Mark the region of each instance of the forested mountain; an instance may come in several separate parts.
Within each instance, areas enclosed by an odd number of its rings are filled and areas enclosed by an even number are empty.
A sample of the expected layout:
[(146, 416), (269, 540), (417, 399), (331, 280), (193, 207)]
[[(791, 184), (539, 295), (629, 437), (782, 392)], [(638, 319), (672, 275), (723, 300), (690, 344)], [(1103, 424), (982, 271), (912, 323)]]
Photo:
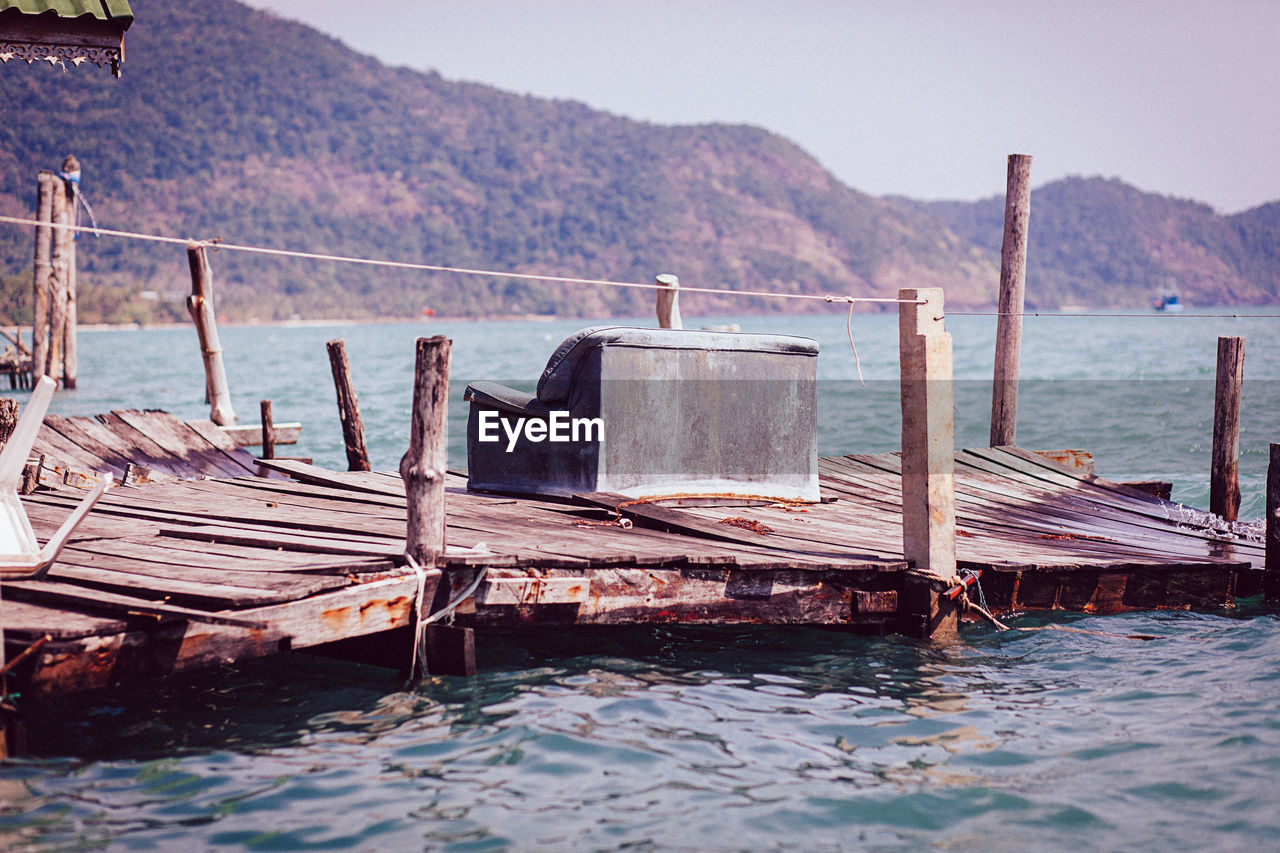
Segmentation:
[[(1280, 290), (1280, 202), (1232, 216), (1220, 216), (1204, 204), (1142, 192), (1117, 180), (1069, 178), (1032, 191), (1028, 245), (1027, 304), (1044, 309), (1072, 303), (1099, 306), (1133, 306), (1169, 289), (1180, 293), (1188, 303), (1200, 305), (1264, 304), (1277, 301)], [(996, 197), (974, 203), (937, 202), (921, 205), (967, 241), (998, 254), (1002, 237), (1004, 197)]]
[[(871, 197), (843, 185), (794, 144), (758, 128), (720, 125), (665, 127), (621, 118), (572, 102), (539, 99), (380, 64), (313, 30), (229, 0), (132, 0), (137, 19), (128, 36), (124, 76), (11, 63), (0, 68), (4, 97), (0, 127), (0, 212), (23, 216), (34, 210), (35, 174), (74, 152), (83, 163), (85, 191), (103, 227), (303, 250), (446, 265), (637, 281), (674, 271), (685, 285), (890, 296), (901, 286), (943, 285), (950, 305), (991, 305), (998, 280), (1001, 203), (931, 204)], [(1072, 180), (1042, 188), (1033, 198), (1031, 300), (1139, 304), (1171, 274), (1190, 301), (1272, 301), (1277, 295), (1277, 205), (1224, 219), (1203, 206), (1150, 196), (1114, 182)], [(444, 315), (648, 313), (649, 293), (279, 259), (224, 251), (212, 255), (221, 317), (415, 316), (427, 305)], [(85, 236), (79, 242), (82, 319), (149, 320), (178, 316), (189, 279), (182, 247)], [(0, 224), (0, 273), (9, 317), (28, 312), (31, 231)], [(794, 310), (794, 303), (689, 295), (685, 313)]]

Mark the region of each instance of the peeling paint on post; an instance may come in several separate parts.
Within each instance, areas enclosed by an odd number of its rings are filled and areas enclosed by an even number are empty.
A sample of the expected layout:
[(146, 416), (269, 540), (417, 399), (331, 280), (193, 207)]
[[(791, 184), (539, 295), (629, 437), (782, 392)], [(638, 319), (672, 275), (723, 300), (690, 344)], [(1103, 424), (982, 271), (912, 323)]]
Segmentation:
[(945, 329), (943, 292), (940, 288), (900, 289), (899, 295), (900, 366), (902, 435), (903, 554), (913, 567), (904, 598), (908, 617), (915, 620), (906, 632), (925, 637), (954, 632), (958, 621), (953, 607), (938, 619), (941, 604), (934, 586), (950, 582), (956, 576), (954, 458), (954, 396), (952, 380), (952, 339)]

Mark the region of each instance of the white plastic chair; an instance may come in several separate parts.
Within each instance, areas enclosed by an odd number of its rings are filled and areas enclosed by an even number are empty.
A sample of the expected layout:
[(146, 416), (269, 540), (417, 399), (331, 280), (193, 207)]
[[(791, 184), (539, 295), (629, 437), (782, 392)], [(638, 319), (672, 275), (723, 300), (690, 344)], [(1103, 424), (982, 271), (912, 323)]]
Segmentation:
[(42, 548), (38, 545), (34, 532), (18, 494), (23, 469), (33, 448), (56, 384), (47, 376), (40, 379), (12, 435), (0, 453), (0, 579), (11, 580), (43, 577), (54, 562), (77, 526), (111, 484), (113, 476), (106, 474)]

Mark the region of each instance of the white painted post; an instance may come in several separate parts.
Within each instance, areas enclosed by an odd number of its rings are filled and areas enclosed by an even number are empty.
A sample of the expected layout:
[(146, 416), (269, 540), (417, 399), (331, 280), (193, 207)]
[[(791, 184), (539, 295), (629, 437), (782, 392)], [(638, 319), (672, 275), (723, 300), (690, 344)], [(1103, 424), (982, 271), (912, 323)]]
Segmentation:
[(955, 539), (954, 454), (954, 394), (952, 380), (952, 337), (945, 331), (943, 291), (939, 288), (900, 289), (899, 295), (900, 367), (902, 432), (903, 556), (914, 565), (910, 574), (914, 590), (907, 590), (904, 611), (908, 617), (924, 617), (924, 622), (908, 630), (926, 637), (954, 632), (958, 617), (953, 607), (938, 617), (941, 603), (935, 586), (957, 582)]

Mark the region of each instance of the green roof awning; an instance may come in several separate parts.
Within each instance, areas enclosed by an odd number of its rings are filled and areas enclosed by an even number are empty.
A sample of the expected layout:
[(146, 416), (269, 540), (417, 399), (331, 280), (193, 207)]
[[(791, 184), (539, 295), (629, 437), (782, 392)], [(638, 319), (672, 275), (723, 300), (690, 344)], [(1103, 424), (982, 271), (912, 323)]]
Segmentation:
[(0, 63), (15, 59), (27, 62), (46, 61), (55, 65), (70, 63), (77, 66), (87, 61), (102, 67), (109, 65), (117, 78), (124, 58), (123, 35), (133, 21), (133, 13), (127, 0), (0, 0)]

